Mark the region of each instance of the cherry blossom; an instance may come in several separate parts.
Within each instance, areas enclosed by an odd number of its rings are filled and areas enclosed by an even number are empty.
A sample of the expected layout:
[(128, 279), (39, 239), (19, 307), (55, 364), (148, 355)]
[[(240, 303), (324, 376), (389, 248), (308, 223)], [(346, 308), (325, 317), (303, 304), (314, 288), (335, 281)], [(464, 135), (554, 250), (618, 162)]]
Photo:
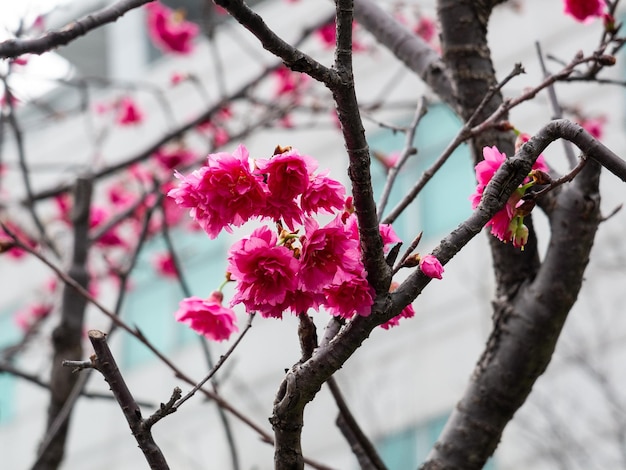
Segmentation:
[(266, 226), (262, 226), (253, 231), (250, 237), (244, 238), (233, 245), (229, 251), (228, 260), (228, 271), (232, 279), (237, 281), (236, 292), (231, 302), (231, 306), (242, 302), (249, 312), (258, 311), (263, 317), (281, 317), (283, 312), (289, 305), (289, 296), (297, 289), (297, 273), (299, 265), (293, 254), (287, 247), (277, 245), (278, 238), (276, 234)]
[(312, 157), (300, 154), (298, 151), (289, 148), (284, 152), (276, 154), (267, 160), (259, 159), (255, 162), (259, 172), (265, 175), (266, 183), (270, 192), (271, 198), (281, 200), (292, 200), (305, 192), (308, 187), (311, 176), (317, 167), (317, 163)]
[[(399, 320), (402, 318), (411, 318), (415, 316), (415, 311), (412, 304), (408, 304), (401, 312), (399, 315), (397, 315), (379, 326), (384, 329), (388, 329), (399, 325)], [(396, 290), (399, 286), (399, 282), (392, 281), (389, 291), (392, 292)]]
[(130, 97), (127, 96), (120, 99), (116, 106), (116, 113), (115, 122), (121, 126), (127, 126), (139, 124), (143, 121), (144, 117), (143, 113), (134, 100)]
[(186, 324), (195, 331), (212, 340), (217, 341), (228, 340), (232, 333), (237, 332), (236, 317), (233, 310), (222, 305), (223, 296), (221, 292), (215, 291), (206, 300), (195, 296), (183, 299), (179, 304), (179, 308), (175, 315), (175, 319), (180, 322)]
[(579, 124), (596, 139), (601, 139), (603, 135), (604, 131), (604, 127), (607, 120), (606, 116), (601, 115), (596, 117), (589, 117), (583, 118), (579, 120)]
[(425, 41), (429, 43), (435, 39), (437, 32), (437, 28), (435, 22), (431, 18), (421, 15), (418, 21), (414, 28), (414, 32)]
[[(8, 256), (14, 259), (20, 259), (26, 254), (25, 250), (14, 245), (14, 239), (0, 227), (0, 253)], [(12, 234), (20, 240), (20, 242), (32, 248), (38, 247), (36, 241), (31, 238), (17, 225), (9, 221), (4, 221), (3, 223)]]
[(310, 215), (315, 213), (324, 212), (332, 214), (334, 211), (343, 207), (345, 199), (345, 187), (339, 182), (328, 177), (328, 172), (324, 172), (313, 175), (306, 189), (301, 197), (300, 204), (304, 212)]
[(52, 312), (53, 306), (49, 303), (42, 303), (38, 302), (29, 305), (25, 308), (15, 313), (13, 318), (18, 327), (24, 331), (28, 331), (36, 324), (48, 316)]
[(186, 176), (176, 173), (176, 177), (181, 181), (180, 185), (168, 192), (168, 196), (174, 198), (177, 204), (182, 207), (190, 208), (190, 215), (206, 232), (210, 238), (216, 238), (222, 229), (231, 231), (231, 226), (240, 226), (251, 218), (259, 215), (266, 205), (268, 191), (263, 182), (262, 176), (252, 173), (249, 160), (249, 153), (245, 147), (240, 146), (231, 154), (223, 152), (209, 155), (206, 165)]
[(178, 278), (178, 272), (173, 258), (170, 252), (165, 252), (156, 254), (152, 261), (155, 268), (158, 274), (164, 277), (169, 278)]
[(420, 258), (419, 265), (421, 271), (427, 276), (431, 278), (442, 279), (442, 274), (444, 271), (444, 269), (440, 262), (435, 256), (431, 255), (425, 255)]
[(148, 12), (147, 19), (149, 36), (157, 47), (163, 51), (178, 54), (190, 54), (193, 50), (193, 40), (199, 34), (199, 29), (197, 25), (191, 22), (184, 20), (182, 13), (178, 11), (174, 11), (158, 2), (154, 2), (146, 6)]
[(369, 316), (371, 312), (371, 307), (373, 303), (375, 295), (375, 291), (369, 284), (365, 277), (364, 271), (360, 276), (353, 276), (340, 284), (328, 286), (324, 291), (326, 298), (325, 305), (329, 312), (334, 315), (349, 319), (356, 315), (365, 316)]
[(569, 15), (578, 21), (585, 22), (595, 17), (602, 17), (606, 9), (606, 4), (604, 0), (564, 0), (564, 13)]
[(171, 170), (184, 165), (188, 165), (197, 159), (197, 155), (192, 151), (182, 146), (177, 146), (169, 148), (160, 148), (152, 155), (160, 165), (166, 169)]
[[(504, 207), (495, 214), (488, 222), (486, 226), (491, 228), (491, 233), (505, 243), (511, 241), (516, 247), (523, 248), (528, 239), (527, 227), (524, 233), (523, 217), (527, 214), (522, 207), (523, 202), (522, 198), (528, 188), (534, 184), (534, 180), (527, 176), (524, 182), (509, 198)], [(496, 172), (506, 159), (506, 155), (502, 153), (495, 147), (484, 147), (483, 152), (484, 160), (478, 163), (475, 168), (478, 184), (475, 191), (470, 197), (472, 208), (476, 209), (480, 203), (485, 188)], [(532, 169), (548, 173), (549, 168), (541, 154), (533, 165)], [(518, 147), (529, 139), (528, 135), (522, 134), (517, 143)]]
[(301, 288), (307, 291), (320, 291), (325, 285), (347, 281), (353, 277), (355, 272), (359, 273), (363, 271), (363, 267), (360, 258), (358, 239), (353, 238), (338, 216), (321, 229), (314, 219), (306, 219), (306, 236), (301, 238), (302, 245), (301, 264), (299, 275), (300, 284)]

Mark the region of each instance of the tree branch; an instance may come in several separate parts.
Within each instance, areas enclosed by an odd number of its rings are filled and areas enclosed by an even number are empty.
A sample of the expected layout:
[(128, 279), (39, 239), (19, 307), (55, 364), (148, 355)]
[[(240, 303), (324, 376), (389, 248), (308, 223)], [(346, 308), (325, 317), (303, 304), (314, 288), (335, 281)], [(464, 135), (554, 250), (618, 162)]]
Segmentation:
[(101, 26), (115, 21), (129, 11), (137, 8), (154, 0), (120, 0), (115, 4), (79, 19), (67, 25), (62, 29), (48, 32), (41, 37), (29, 39), (10, 39), (0, 43), (0, 58), (14, 58), (27, 53), (40, 54), (65, 45), (76, 39)]
[[(63, 292), (61, 318), (60, 322), (51, 335), (54, 348), (50, 384), (50, 399), (46, 432), (50, 434), (64, 408), (78, 382), (77, 376), (61, 365), (64, 358), (79, 358), (83, 354), (81, 345), (84, 315), (87, 302), (85, 297), (76, 294), (70, 285), (65, 285)], [(88, 248), (87, 240), (88, 236), (92, 186), (91, 180), (84, 178), (78, 178), (76, 185), (75, 200), (77, 201), (72, 212), (72, 220), (74, 224), (74, 242), (71, 266), (67, 277), (83, 289), (87, 289), (89, 278), (86, 267)], [(68, 416), (52, 436), (49, 442), (45, 438), (43, 442), (47, 444), (41, 448), (34, 469), (56, 468), (63, 458), (65, 443), (69, 426), (69, 411)]]
[(410, 31), (401, 23), (379, 7), (373, 0), (354, 0), (354, 13), (355, 19), (398, 59), (423, 80), (441, 99), (454, 109), (457, 109), (451, 82), (447, 74), (446, 67), (438, 53), (419, 37)]
[[(150, 430), (153, 423), (142, 418), (140, 408), (135, 401), (118, 368), (115, 360), (107, 344), (105, 334), (97, 330), (89, 330), (88, 336), (96, 354), (92, 358), (93, 365), (104, 377), (120, 406), (133, 434), (151, 469), (158, 470), (165, 470), (169, 467), (160, 449), (154, 440)], [(174, 412), (176, 407), (170, 407)]]

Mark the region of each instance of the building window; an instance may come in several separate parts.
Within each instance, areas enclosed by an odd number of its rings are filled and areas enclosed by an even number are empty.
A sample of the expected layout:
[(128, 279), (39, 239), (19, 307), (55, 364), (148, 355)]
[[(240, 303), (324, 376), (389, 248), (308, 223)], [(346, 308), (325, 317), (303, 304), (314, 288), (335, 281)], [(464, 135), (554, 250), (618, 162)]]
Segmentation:
[[(398, 432), (390, 434), (379, 440), (376, 446), (381, 458), (389, 470), (403, 470), (411, 468), (417, 468), (419, 464), (425, 461), (430, 451), (437, 440), (447, 421), (449, 415), (447, 414), (426, 421)], [(483, 470), (495, 470), (496, 466), (493, 457), (484, 466)]]
[[(12, 375), (8, 373), (0, 373), (0, 426), (9, 422), (14, 415), (15, 411), (15, 394), (16, 378)], [(15, 344), (20, 340), (21, 332), (16, 325), (13, 318), (13, 313), (18, 310), (15, 308), (11, 308), (0, 313), (0, 351), (7, 347)]]
[[(417, 200), (409, 206), (398, 220), (394, 223), (394, 227), (401, 238), (406, 241), (416, 236), (419, 231), (424, 231), (424, 238), (438, 238), (450, 231), (470, 215), (471, 211), (469, 197), (475, 186), (475, 181), (469, 149), (465, 145), (458, 148), (422, 191)], [(419, 153), (411, 157), (401, 171), (391, 195), (386, 212), (394, 208), (410, 190), (425, 170), (434, 163), (461, 127), (461, 123), (449, 108), (439, 103), (431, 106), (418, 127), (414, 143)], [(370, 149), (387, 155), (403, 150), (405, 135), (386, 130), (374, 134), (369, 140)], [(385, 184), (386, 174), (382, 164), (374, 162), (372, 172), (375, 195), (379, 196)]]
[[(166, 250), (165, 244), (162, 239), (150, 240), (144, 249), (136, 267), (131, 281), (133, 285), (125, 304), (123, 314), (126, 321), (132, 325), (136, 325), (147, 338), (163, 353), (171, 352), (193, 341), (198, 335), (185, 325), (176, 322), (173, 315), (184, 295), (179, 283), (174, 279), (163, 277), (156, 272), (152, 262), (155, 255)], [(192, 294), (201, 297), (206, 297), (221, 285), (224, 280), (226, 265), (224, 241), (209, 239), (203, 231), (192, 233), (174, 230), (172, 234), (176, 251), (181, 261), (183, 274), (190, 287)], [(124, 334), (122, 360), (123, 367), (131, 368), (153, 359), (153, 353), (135, 338)]]

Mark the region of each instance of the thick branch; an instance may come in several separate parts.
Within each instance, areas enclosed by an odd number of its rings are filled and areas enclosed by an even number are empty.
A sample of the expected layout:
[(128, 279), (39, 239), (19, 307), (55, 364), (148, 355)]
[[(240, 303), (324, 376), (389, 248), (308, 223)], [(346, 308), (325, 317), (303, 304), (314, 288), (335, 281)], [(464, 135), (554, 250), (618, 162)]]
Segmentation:
[[(419, 295), (431, 280), (417, 269), (393, 294), (379, 296), (373, 306), (370, 317), (357, 317), (346, 325), (334, 338), (317, 349), (311, 359), (302, 364), (296, 364), (287, 374), (275, 403), (273, 420), (300, 415), (307, 402), (312, 400), (323, 383), (345, 363), (367, 338), (374, 328), (396, 315)], [(577, 125), (564, 120), (559, 120), (548, 124), (520, 149), (517, 155), (505, 161), (485, 190), (482, 202), (474, 213), (463, 223), (446, 237), (432, 253), (445, 265), (475, 236), (479, 233), (490, 218), (503, 207), (509, 197), (529, 172), (538, 155), (554, 140), (563, 137), (581, 147), (590, 159), (606, 162), (621, 168), (625, 162), (618, 163), (614, 154)], [(587, 194), (579, 195), (576, 189), (571, 195), (572, 202), (563, 206), (561, 212), (568, 220), (564, 227), (565, 232), (578, 222), (582, 226), (572, 232), (574, 237), (583, 237), (580, 254), (564, 256), (566, 262), (585, 266), (587, 258), (584, 254), (591, 244), (586, 238), (591, 238), (599, 219), (595, 216), (596, 202), (591, 201), (591, 209), (579, 214), (583, 220), (575, 220), (577, 212), (572, 215), (570, 211), (583, 201), (588, 201)], [(532, 362), (531, 372), (537, 377), (543, 370), (545, 359), (540, 357), (527, 358), (526, 354), (551, 355), (552, 344), (539, 341), (539, 347), (530, 349), (527, 337), (520, 344), (526, 351), (523, 356)], [(545, 272), (543, 267), (533, 286), (543, 289), (534, 301), (541, 305), (541, 316), (547, 311), (542, 303), (552, 296), (549, 284), (543, 285)], [(568, 276), (555, 287), (563, 290), (568, 284), (575, 293), (580, 284), (581, 269), (573, 269), (572, 279)], [(573, 241), (564, 242), (560, 239), (553, 243), (554, 247), (548, 257), (556, 262), (562, 254), (559, 250), (568, 250)], [(536, 290), (525, 294), (524, 301), (531, 301)], [(550, 323), (554, 335), (558, 334), (557, 327)], [(565, 302), (560, 308), (570, 310)], [(532, 334), (539, 334), (539, 329), (532, 329)], [(572, 303), (576, 296), (571, 296), (568, 301)], [(507, 373), (513, 381), (516, 375)], [(490, 439), (500, 435), (490, 433)], [(571, 268), (562, 264), (560, 269)], [(460, 465), (453, 468), (470, 468)], [(528, 379), (527, 384), (532, 384), (533, 380)], [(483, 393), (481, 388), (473, 391)], [(557, 300), (556, 296), (547, 303)], [(558, 269), (553, 267), (544, 269)]]
[[(69, 412), (64, 418), (57, 430), (59, 416), (77, 384), (77, 376), (62, 366), (62, 360), (69, 358), (79, 358), (83, 355), (81, 345), (84, 314), (87, 302), (85, 297), (78, 295), (71, 286), (65, 285), (63, 292), (62, 311), (60, 323), (54, 330), (52, 336), (54, 351), (50, 383), (50, 399), (46, 432), (41, 451), (33, 468), (38, 469), (57, 468), (63, 458), (66, 438), (69, 426)], [(75, 200), (77, 201), (73, 209), (72, 218), (74, 225), (74, 242), (72, 259), (68, 277), (85, 290), (89, 281), (86, 265), (88, 250), (88, 237), (92, 184), (89, 179), (79, 178), (76, 185)], [(48, 443), (47, 434), (51, 432), (55, 431)]]
[(380, 8), (373, 0), (354, 0), (354, 13), (355, 19), (398, 59), (417, 75), (447, 104), (456, 109), (453, 90), (443, 62), (437, 52), (418, 36), (413, 33), (404, 25)]
[(595, 162), (589, 162), (574, 183), (560, 191), (557, 207), (551, 217), (553, 230), (546, 258), (533, 282), (512, 301), (495, 302), (494, 329), (489, 338), (485, 350), (474, 371), (467, 390), (451, 416), (439, 440), (422, 469), (481, 469), (496, 447), (506, 425), (526, 399), (538, 377), (543, 373), (549, 363), (565, 320), (578, 295), (600, 217), (598, 186), (600, 166)]

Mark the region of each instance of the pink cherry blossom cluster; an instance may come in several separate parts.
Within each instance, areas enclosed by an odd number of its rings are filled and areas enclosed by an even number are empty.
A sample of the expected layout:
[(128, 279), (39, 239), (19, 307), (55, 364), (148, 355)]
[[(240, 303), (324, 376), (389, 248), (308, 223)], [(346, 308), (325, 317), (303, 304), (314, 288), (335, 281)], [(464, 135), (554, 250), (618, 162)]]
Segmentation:
[[(248, 312), (257, 312), (266, 317), (281, 318), (285, 310), (297, 314), (322, 307), (333, 315), (348, 319), (357, 315), (366, 316), (370, 315), (375, 293), (367, 281), (367, 274), (362, 262), (357, 221), (351, 198), (346, 198), (344, 185), (317, 171), (317, 163), (312, 157), (300, 154), (296, 149), (278, 147), (271, 158), (251, 161), (248, 150), (240, 145), (232, 154), (224, 152), (209, 155), (204, 166), (185, 176), (175, 173), (180, 183), (167, 194), (181, 207), (190, 209), (190, 215), (213, 239), (223, 230), (229, 231), (253, 219), (267, 220), (273, 223), (259, 226), (248, 236), (234, 243), (228, 253), (228, 280), (236, 282), (235, 293), (229, 305), (243, 304)], [(217, 291), (206, 302), (194, 297), (181, 302), (177, 317), (198, 332), (212, 339), (227, 339), (222, 329), (235, 325), (227, 321), (225, 326), (220, 320), (225, 314)], [(435, 256), (427, 255), (419, 259), (419, 267), (427, 276), (440, 279), (443, 268)], [(390, 225), (379, 225), (385, 252), (400, 240)], [(410, 317), (415, 314), (410, 304), (399, 315), (382, 326), (388, 328), (397, 325), (400, 317)], [(322, 227), (313, 216), (322, 212), (335, 216)]]
[[(206, 165), (186, 176), (175, 174), (180, 180), (179, 186), (168, 193), (180, 206), (190, 209), (190, 214), (213, 239), (223, 230), (229, 231), (255, 218), (270, 219), (278, 224), (278, 231), (265, 225), (254, 230), (251, 235), (236, 242), (229, 251), (228, 270), (231, 279), (236, 282), (236, 291), (230, 305), (243, 304), (248, 311), (255, 311), (266, 317), (281, 317), (286, 309), (296, 314), (323, 306), (333, 314), (348, 318), (356, 314), (369, 315), (374, 293), (367, 281), (361, 257), (356, 220), (349, 203), (346, 208), (345, 189), (342, 184), (328, 177), (326, 172), (318, 172), (315, 159), (290, 148), (278, 149), (271, 159), (258, 159), (251, 165), (248, 149), (240, 145), (233, 153), (209, 154)], [(391, 227), (381, 226), (381, 232), (386, 247), (400, 241)], [(329, 223), (321, 227), (312, 216), (322, 212), (336, 215)], [(304, 228), (304, 234), (298, 234), (299, 228)]]
[[(523, 249), (528, 240), (529, 232), (523, 220), (532, 208), (522, 199), (527, 189), (534, 185), (534, 181), (529, 176), (510, 197), (505, 206), (492, 217), (486, 225), (491, 228), (491, 233), (503, 242), (512, 242), (515, 247)], [(484, 159), (475, 166), (476, 178), (478, 183), (475, 191), (470, 197), (473, 209), (477, 208), (481, 200), (485, 188), (507, 157), (494, 146), (483, 148)], [(533, 165), (532, 170), (545, 173), (549, 171), (544, 158), (541, 154)], [(521, 134), (516, 143), (517, 149), (530, 138), (528, 134)]]

